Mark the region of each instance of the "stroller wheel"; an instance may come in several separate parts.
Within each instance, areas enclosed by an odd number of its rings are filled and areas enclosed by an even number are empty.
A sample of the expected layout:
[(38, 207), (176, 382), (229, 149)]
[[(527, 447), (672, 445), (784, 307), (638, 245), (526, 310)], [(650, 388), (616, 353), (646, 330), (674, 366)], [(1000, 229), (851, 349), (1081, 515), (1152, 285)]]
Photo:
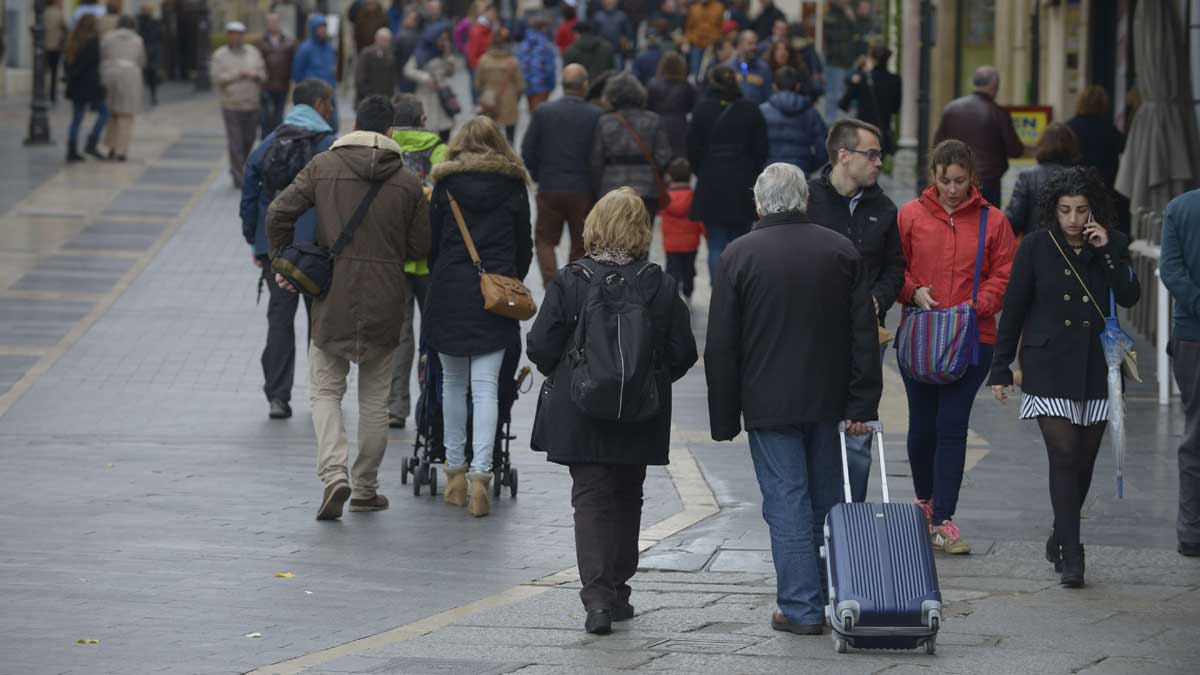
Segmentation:
[(496, 473), (495, 479), (492, 484), (493, 497), (497, 498), (500, 496), (502, 485), (507, 483), (506, 472), (502, 469)]
[(409, 466), (407, 461), (403, 461), (401, 465), (401, 481), (402, 485), (407, 484), (408, 482), (408, 478)]
[(430, 491), (430, 496), (437, 496), (437, 491), (438, 483), (436, 466), (428, 465), (426, 469)]
[(510, 468), (508, 473), (509, 481), (510, 495), (513, 499), (518, 495), (518, 472), (516, 468)]
[(412, 483), (414, 496), (420, 496), (422, 483), (424, 482), (424, 471), (426, 467), (418, 465), (412, 472), (413, 474), (413, 479)]

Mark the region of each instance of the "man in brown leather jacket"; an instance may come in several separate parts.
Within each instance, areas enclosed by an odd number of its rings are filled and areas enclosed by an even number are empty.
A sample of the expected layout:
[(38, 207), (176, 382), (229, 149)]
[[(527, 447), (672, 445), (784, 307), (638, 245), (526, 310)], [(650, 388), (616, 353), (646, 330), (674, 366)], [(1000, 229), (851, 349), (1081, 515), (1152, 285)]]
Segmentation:
[(1010, 114), (994, 102), (1000, 83), (999, 74), (993, 66), (981, 66), (975, 72), (973, 80), (975, 93), (954, 100), (945, 108), (934, 141), (934, 145), (946, 139), (955, 139), (967, 143), (974, 153), (982, 196), (993, 205), (999, 206), (1001, 199), (1001, 180), (1008, 167), (1008, 158), (1020, 157), (1025, 149), (1015, 131)]

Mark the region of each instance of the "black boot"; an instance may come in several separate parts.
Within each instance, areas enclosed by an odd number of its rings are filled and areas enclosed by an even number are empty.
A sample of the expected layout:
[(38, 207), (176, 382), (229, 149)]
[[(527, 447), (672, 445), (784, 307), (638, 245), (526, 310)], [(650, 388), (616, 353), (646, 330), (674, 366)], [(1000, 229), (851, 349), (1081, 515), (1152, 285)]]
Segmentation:
[(1046, 560), (1053, 564), (1055, 573), (1062, 573), (1062, 552), (1056, 535), (1053, 528), (1046, 542)]
[(1079, 588), (1084, 586), (1084, 578), (1085, 566), (1084, 549), (1082, 545), (1062, 546), (1063, 562), (1063, 570), (1060, 582), (1062, 586), (1069, 588)]
[(89, 136), (85, 149), (85, 153), (101, 160), (105, 160), (105, 156), (100, 153), (97, 147), (98, 143), (98, 138), (94, 136)]
[(606, 635), (612, 633), (612, 624), (613, 616), (611, 611), (607, 609), (588, 610), (585, 625), (585, 629), (587, 633), (602, 635)]
[(76, 143), (73, 141), (68, 141), (66, 159), (67, 162), (76, 162), (83, 161), (84, 157), (78, 153)]

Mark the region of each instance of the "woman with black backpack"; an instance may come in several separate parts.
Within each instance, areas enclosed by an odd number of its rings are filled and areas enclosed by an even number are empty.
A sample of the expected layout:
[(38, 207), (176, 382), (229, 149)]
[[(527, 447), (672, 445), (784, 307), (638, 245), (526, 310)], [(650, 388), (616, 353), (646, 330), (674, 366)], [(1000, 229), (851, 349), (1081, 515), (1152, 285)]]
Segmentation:
[(587, 255), (554, 276), (527, 340), (527, 356), (547, 378), (540, 392), (530, 447), (547, 454), (547, 460), (570, 467), (578, 568), (583, 586), (580, 595), (587, 613), (585, 628), (589, 633), (608, 634), (612, 622), (633, 618), (628, 581), (636, 571), (644, 478), (647, 465), (667, 465), (671, 423), (671, 383), (681, 378), (698, 359), (687, 307), (676, 291), (676, 281), (646, 259), (652, 235), (649, 215), (636, 191), (625, 186), (604, 195), (586, 218), (583, 236)]

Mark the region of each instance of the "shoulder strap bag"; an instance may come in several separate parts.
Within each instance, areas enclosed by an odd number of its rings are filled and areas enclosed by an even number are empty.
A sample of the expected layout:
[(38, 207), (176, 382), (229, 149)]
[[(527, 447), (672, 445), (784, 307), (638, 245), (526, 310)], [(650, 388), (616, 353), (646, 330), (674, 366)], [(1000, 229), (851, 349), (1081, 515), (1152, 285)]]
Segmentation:
[(484, 302), (484, 309), (506, 318), (522, 321), (532, 318), (538, 309), (531, 292), (519, 279), (498, 274), (486, 273), (459, 206), (452, 194), (447, 191), (447, 195), (452, 212), (471, 259), (480, 274), (480, 287)]
[(313, 242), (295, 242), (279, 250), (271, 260), (271, 268), (301, 293), (316, 300), (322, 298), (328, 293), (333, 281), (333, 267), (336, 258), (352, 240), (354, 231), (364, 218), (370, 205), (383, 186), (383, 181), (371, 182), (367, 193), (360, 202), (331, 248), (327, 249)]
[(979, 339), (976, 310), (977, 299), (986, 241), (988, 207), (984, 206), (981, 213), (971, 302), (942, 309), (923, 310), (909, 305), (904, 308), (896, 343), (897, 355), (900, 368), (906, 376), (916, 381), (931, 384), (948, 384), (960, 380), (969, 366), (978, 364), (979, 352)]
[(1100, 306), (1052, 231), (1050, 237), (1079, 284), (1105, 323), (1105, 327), (1100, 336), (1107, 362), (1113, 367), (1119, 363), (1125, 376), (1141, 384), (1137, 360), (1137, 353), (1132, 348), (1134, 341), (1120, 326), (1115, 309), (1115, 294), (1110, 288), (1109, 297), (1109, 312), (1107, 316)]
[[(638, 146), (642, 155), (646, 160), (654, 177), (656, 183), (658, 206), (664, 209), (669, 203), (669, 194), (660, 170), (655, 162), (650, 148), (625, 117), (614, 110), (613, 115), (623, 126)], [(652, 221), (655, 214), (650, 214)]]

